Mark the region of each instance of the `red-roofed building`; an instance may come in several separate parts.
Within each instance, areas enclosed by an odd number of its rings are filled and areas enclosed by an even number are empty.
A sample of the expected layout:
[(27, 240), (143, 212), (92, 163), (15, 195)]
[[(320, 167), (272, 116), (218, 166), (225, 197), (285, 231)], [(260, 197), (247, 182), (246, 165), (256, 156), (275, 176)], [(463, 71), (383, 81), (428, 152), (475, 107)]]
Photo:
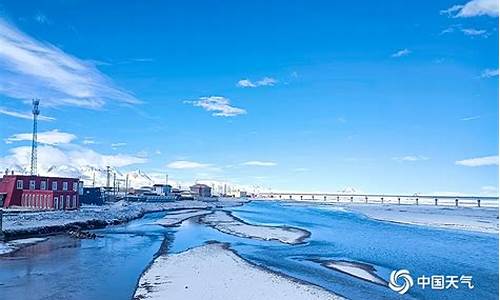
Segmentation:
[(39, 209), (65, 210), (78, 209), (80, 205), (79, 198), (83, 189), (83, 183), (76, 178), (49, 177), (25, 175), (4, 175), (0, 180), (0, 207), (27, 207)]

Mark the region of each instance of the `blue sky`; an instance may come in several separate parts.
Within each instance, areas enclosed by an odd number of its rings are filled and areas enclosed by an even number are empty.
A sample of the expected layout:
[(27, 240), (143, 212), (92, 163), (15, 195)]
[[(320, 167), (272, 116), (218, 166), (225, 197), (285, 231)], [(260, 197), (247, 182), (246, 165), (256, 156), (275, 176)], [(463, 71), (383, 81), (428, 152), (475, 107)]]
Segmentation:
[(124, 171), (140, 169), (156, 176), (166, 173), (180, 182), (207, 179), (268, 187), (276, 191), (340, 191), (349, 187), (369, 193), (433, 193), (498, 194), (498, 2), (489, 0), (455, 1), (367, 1), (361, 5), (343, 1), (74, 1), (0, 1), (0, 155), (1, 167), (27, 167), (29, 148), (30, 117), (30, 98), (40, 97), (43, 118), (38, 126), (41, 136), (39, 169), (43, 172), (54, 165), (72, 168), (112, 165)]

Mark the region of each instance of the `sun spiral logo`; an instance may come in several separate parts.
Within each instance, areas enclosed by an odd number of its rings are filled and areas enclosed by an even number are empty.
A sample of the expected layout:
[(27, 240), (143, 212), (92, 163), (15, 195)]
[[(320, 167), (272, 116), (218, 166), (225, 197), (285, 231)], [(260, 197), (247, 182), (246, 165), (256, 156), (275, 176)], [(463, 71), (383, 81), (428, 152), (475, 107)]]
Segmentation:
[[(392, 271), (390, 275), (389, 286), (392, 290), (397, 292), (402, 295), (403, 294), (404, 294), (412, 287), (414, 283), (409, 271), (405, 269), (400, 269), (402, 270), (396, 270)], [(401, 283), (398, 282), (400, 278), (404, 281)]]

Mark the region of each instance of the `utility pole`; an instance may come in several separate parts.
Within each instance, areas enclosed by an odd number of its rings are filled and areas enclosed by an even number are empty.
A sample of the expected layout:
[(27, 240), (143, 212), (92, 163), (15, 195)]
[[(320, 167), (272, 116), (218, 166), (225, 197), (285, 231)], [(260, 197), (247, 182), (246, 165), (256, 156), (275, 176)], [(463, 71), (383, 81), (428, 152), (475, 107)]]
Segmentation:
[(95, 187), (95, 169), (93, 172), (93, 176), (92, 187)]
[(126, 174), (126, 187), (125, 191), (126, 195), (128, 194), (129, 186), (129, 176), (130, 175)]
[(37, 175), (37, 119), (40, 112), (39, 109), (39, 99), (33, 99), (32, 101), (33, 107), (32, 111), (33, 115), (33, 131), (32, 138), (31, 159), (31, 168), (30, 173), (33, 177), (33, 175)]
[(116, 174), (114, 171), (113, 176), (113, 194), (116, 198)]
[(110, 182), (110, 166), (107, 166), (106, 169), (106, 178), (107, 176), (106, 186), (105, 191), (106, 189), (106, 201), (109, 201)]

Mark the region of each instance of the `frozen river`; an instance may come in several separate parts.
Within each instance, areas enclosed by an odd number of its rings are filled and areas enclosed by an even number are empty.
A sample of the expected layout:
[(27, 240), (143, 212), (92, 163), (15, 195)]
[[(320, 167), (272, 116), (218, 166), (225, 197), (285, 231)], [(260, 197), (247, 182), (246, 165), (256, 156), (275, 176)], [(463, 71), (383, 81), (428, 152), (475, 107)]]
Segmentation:
[[(273, 225), (290, 225), (310, 231), (312, 236), (301, 245), (287, 245), (277, 242), (259, 241), (231, 236), (192, 221), (186, 221), (180, 227), (168, 228), (151, 224), (166, 213), (147, 214), (144, 218), (123, 225), (97, 230), (102, 237), (95, 240), (77, 240), (62, 236), (54, 236), (47, 241), (21, 250), (9, 256), (0, 258), (0, 299), (131, 299), (139, 276), (158, 251), (180, 252), (212, 240), (227, 242), (241, 256), (249, 261), (323, 287), (335, 293), (353, 299), (498, 299), (498, 236), (494, 234), (479, 233), (399, 224), (372, 220), (361, 215), (330, 206), (255, 201), (243, 206), (230, 209), (234, 215), (250, 223)], [(428, 287), (423, 289), (416, 285), (403, 297), (383, 285), (374, 283), (337, 271), (326, 268), (320, 262), (327, 261), (345, 261), (373, 266), (379, 278), (388, 281), (390, 272), (397, 269), (408, 269), (414, 278), (421, 275), (471, 275), (475, 288), (469, 289), (460, 284), (459, 289), (432, 290)]]

